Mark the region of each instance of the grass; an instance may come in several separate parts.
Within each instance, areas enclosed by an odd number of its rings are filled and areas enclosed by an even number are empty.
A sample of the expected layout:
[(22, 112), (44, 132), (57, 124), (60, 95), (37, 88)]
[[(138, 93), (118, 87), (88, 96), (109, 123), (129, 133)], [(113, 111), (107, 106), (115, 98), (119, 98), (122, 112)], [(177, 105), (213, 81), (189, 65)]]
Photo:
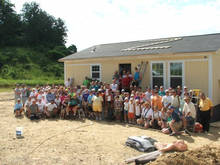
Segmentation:
[(11, 88), (0, 88), (0, 93), (3, 92), (12, 92), (14, 90)]
[(0, 79), (0, 88), (4, 88), (13, 87), (17, 84), (25, 84), (29, 86), (44, 85), (48, 84), (50, 85), (54, 84), (56, 85), (60, 84), (64, 84), (64, 80), (58, 79), (49, 79), (47, 80), (43, 79), (27, 80), (20, 80), (4, 79)]

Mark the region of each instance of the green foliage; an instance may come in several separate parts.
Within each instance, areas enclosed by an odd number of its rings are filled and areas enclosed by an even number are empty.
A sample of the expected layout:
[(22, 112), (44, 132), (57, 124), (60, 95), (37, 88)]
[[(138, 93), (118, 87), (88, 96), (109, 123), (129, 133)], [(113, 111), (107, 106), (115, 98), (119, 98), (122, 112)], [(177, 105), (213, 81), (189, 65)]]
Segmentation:
[(6, 79), (9, 79), (8, 83), (11, 84), (15, 82), (26, 81), (31, 84), (52, 81), (63, 79), (63, 63), (58, 63), (58, 59), (59, 59), (76, 52), (77, 50), (76, 46), (72, 45), (67, 49), (64, 44), (65, 44), (67, 35), (67, 29), (62, 19), (54, 17), (50, 15), (45, 11), (40, 8), (39, 4), (33, 2), (24, 4), (21, 15), (17, 14), (14, 9), (14, 5), (8, 0), (0, 0), (0, 69), (0, 77), (2, 84), (7, 84)]
[(0, 77), (0, 85), (1, 89), (3, 87), (13, 87), (17, 84), (25, 84), (29, 86), (43, 85), (47, 84), (51, 85), (54, 84), (56, 85), (65, 83), (64, 82), (62, 78), (62, 80), (60, 79), (43, 79), (27, 80), (19, 80), (5, 79), (1, 79)]

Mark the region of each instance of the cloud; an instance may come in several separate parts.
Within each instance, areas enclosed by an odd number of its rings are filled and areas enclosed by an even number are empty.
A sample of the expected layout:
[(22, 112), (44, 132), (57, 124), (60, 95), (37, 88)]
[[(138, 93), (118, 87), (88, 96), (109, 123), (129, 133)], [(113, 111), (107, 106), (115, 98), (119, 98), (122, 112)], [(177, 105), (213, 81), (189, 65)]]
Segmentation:
[[(81, 50), (94, 45), (106, 43), (128, 41), (175, 36), (192, 35), (208, 33), (220, 32), (220, 25), (217, 20), (220, 20), (220, 0), (197, 0), (193, 1), (186, 0), (182, 1), (172, 0), (137, 0), (139, 1), (131, 0), (73, 0), (72, 1), (66, 0), (61, 1), (47, 0), (35, 0), (42, 6), (40, 7), (52, 15), (62, 18), (65, 22), (69, 31), (68, 32), (68, 38), (67, 45), (74, 44)], [(16, 3), (17, 11), (26, 0), (12, 0), (12, 3)], [(26, 1), (31, 2), (31, 0), (27, 0)]]

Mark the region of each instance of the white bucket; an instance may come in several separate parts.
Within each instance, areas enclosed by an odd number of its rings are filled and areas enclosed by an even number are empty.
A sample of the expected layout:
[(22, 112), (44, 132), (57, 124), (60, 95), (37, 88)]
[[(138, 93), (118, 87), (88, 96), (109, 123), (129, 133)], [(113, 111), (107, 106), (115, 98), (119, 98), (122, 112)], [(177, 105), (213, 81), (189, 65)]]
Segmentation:
[(16, 127), (16, 137), (18, 138), (22, 138), (23, 136), (23, 127)]

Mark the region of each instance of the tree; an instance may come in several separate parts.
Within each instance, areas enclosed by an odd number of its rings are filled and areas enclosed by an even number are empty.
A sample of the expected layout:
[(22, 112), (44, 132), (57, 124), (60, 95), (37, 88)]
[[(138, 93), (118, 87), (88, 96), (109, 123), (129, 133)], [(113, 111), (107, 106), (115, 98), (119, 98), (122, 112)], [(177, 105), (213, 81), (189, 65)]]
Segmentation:
[(72, 44), (72, 46), (71, 44), (68, 48), (69, 50), (72, 54), (77, 52), (77, 47), (76, 46)]
[(21, 38), (22, 34), (22, 24), (19, 14), (18, 16), (14, 10), (14, 5), (9, 2), (10, 1), (4, 0), (0, 0), (0, 46), (13, 46), (18, 44)]
[(27, 43), (33, 45), (31, 46), (42, 45), (51, 46), (53, 47), (59, 45), (64, 45), (65, 43), (65, 38), (67, 35), (66, 31), (67, 31), (66, 27), (64, 23), (60, 18), (56, 19), (45, 11), (43, 11), (37, 3), (33, 2), (29, 3), (25, 3), (23, 6), (22, 13), (23, 19), (25, 26), (25, 33), (27, 41)]

